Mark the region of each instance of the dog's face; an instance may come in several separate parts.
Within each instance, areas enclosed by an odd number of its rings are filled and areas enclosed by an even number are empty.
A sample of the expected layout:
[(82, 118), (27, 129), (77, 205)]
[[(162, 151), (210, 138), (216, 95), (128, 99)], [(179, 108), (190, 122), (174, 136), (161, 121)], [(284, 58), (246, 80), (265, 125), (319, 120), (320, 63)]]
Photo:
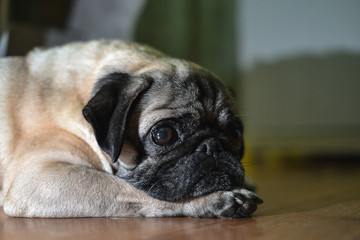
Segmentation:
[(83, 111), (85, 118), (93, 127), (98, 144), (112, 159), (117, 171), (116, 175), (124, 179), (136, 187), (161, 200), (174, 201), (195, 197), (222, 190), (230, 190), (243, 184), (244, 172), (240, 161), (243, 154), (242, 124), (234, 114), (231, 97), (224, 85), (215, 77), (205, 70), (190, 63), (170, 59), (160, 64), (155, 64), (147, 70), (136, 74), (112, 73), (100, 79), (94, 90), (94, 96), (85, 107)]

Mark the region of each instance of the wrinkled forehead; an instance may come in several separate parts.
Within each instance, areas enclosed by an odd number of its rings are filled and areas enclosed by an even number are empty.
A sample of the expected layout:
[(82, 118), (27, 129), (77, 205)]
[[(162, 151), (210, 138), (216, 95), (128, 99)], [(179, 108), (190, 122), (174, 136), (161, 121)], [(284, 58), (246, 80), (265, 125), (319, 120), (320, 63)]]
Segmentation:
[(219, 124), (226, 123), (232, 116), (232, 102), (228, 92), (223, 83), (214, 76), (205, 70), (193, 64), (187, 62), (176, 60), (170, 60), (166, 65), (162, 65), (161, 71), (157, 70), (150, 71), (146, 73), (146, 77), (150, 77), (154, 79), (152, 86), (142, 99), (140, 104), (142, 109), (139, 121), (140, 127), (140, 135), (144, 135), (153, 125), (162, 120), (173, 118), (178, 118), (190, 114), (194, 123), (199, 123), (205, 119), (212, 121), (219, 121)]

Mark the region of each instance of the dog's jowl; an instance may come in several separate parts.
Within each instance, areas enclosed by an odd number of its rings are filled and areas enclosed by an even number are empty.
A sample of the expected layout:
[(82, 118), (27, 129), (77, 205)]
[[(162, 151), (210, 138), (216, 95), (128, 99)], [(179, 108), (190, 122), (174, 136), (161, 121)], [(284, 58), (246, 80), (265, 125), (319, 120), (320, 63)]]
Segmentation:
[(190, 62), (171, 58), (147, 46), (119, 41), (94, 41), (83, 43), (75, 43), (47, 50), (35, 49), (26, 56), (0, 59), (0, 175), (1, 193), (0, 201), (7, 215), (22, 217), (122, 217), (143, 216), (147, 217), (178, 216), (236, 218), (250, 216), (262, 201), (252, 192), (244, 188), (244, 172), (241, 162), (244, 149), (242, 124), (235, 115), (231, 95), (219, 79), (204, 69)]

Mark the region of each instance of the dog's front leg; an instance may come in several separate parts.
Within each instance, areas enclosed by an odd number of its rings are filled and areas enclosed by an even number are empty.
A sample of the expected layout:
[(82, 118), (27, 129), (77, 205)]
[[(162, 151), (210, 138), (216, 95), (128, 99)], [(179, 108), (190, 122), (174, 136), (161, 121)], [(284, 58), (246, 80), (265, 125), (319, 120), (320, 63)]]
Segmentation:
[[(141, 216), (154, 216), (173, 215), (178, 212), (177, 204), (170, 204), (153, 199), (145, 193), (136, 189), (121, 179), (112, 175), (86, 166), (74, 165), (67, 163), (47, 163), (46, 165), (34, 167), (28, 167), (23, 165), (23, 168), (18, 170), (18, 174), (12, 178), (8, 184), (9, 186), (4, 198), (4, 209), (5, 213), (11, 216), (24, 217), (103, 217), (112, 216), (116, 217)], [(162, 209), (167, 209), (164, 214)]]
[(138, 217), (166, 217), (179, 216), (202, 217), (242, 217), (251, 214), (259, 201), (256, 196), (246, 190), (217, 192), (206, 196), (180, 202), (167, 202), (158, 200), (135, 188), (118, 177), (86, 166), (74, 165), (67, 163), (49, 163), (40, 167), (27, 168), (25, 165), (12, 180), (4, 199), (4, 212), (10, 216), (23, 217)]

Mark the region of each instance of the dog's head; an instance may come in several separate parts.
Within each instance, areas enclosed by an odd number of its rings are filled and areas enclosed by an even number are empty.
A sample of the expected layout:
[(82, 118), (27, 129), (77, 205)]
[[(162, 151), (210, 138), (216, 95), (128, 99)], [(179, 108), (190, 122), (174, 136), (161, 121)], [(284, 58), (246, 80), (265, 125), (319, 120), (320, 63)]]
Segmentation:
[(135, 73), (113, 72), (101, 78), (94, 87), (93, 96), (83, 110), (84, 117), (92, 125), (98, 144), (111, 158), (117, 169), (116, 175), (124, 179), (134, 186), (161, 200), (174, 201), (195, 197), (221, 190), (229, 190), (243, 185), (244, 171), (240, 161), (243, 154), (243, 129), (241, 123), (234, 113), (231, 96), (220, 80), (205, 70), (193, 64), (183, 61), (171, 59), (162, 59), (147, 66), (147, 70)]

